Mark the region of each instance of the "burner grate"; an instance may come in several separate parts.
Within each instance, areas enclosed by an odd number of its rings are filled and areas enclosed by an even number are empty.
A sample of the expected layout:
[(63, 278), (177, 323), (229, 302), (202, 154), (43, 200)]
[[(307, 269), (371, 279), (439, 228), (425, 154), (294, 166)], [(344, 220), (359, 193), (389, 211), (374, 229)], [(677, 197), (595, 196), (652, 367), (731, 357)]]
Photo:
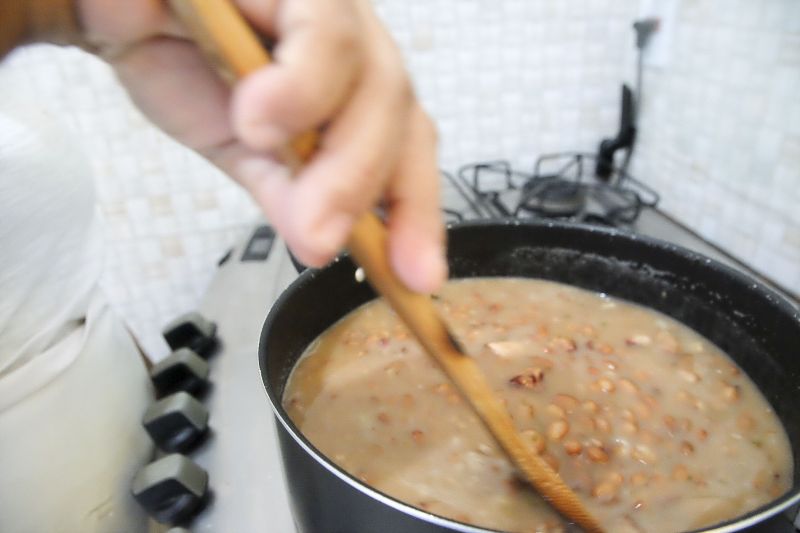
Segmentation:
[[(516, 169), (507, 161), (500, 160), (473, 163), (461, 167), (455, 176), (445, 172), (445, 176), (463, 200), (461, 210), (448, 205), (447, 216), (449, 221), (469, 219), (526, 218), (558, 219), (626, 228), (635, 222), (644, 207), (656, 207), (659, 201), (657, 193), (622, 169), (615, 166), (609, 181), (600, 181), (586, 174), (594, 169), (597, 155), (579, 152), (566, 152), (539, 156), (530, 174)], [(545, 167), (552, 169), (546, 173)]]

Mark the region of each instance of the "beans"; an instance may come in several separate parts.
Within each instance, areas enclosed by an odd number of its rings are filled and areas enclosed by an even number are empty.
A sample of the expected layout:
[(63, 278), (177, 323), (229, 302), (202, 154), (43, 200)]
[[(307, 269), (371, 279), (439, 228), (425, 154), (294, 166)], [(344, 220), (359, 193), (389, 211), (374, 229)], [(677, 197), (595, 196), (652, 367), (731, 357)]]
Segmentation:
[(683, 465), (677, 465), (672, 472), (672, 479), (679, 481), (686, 481), (689, 477), (688, 469)]
[(562, 525), (556, 520), (548, 520), (550, 521), (543, 522), (536, 525), (531, 531), (537, 533), (564, 533), (564, 529)]
[(387, 425), (391, 423), (391, 419), (389, 415), (388, 414), (384, 412), (380, 412), (379, 414), (378, 412), (377, 418), (380, 422)]
[(680, 369), (678, 371), (678, 375), (688, 382), (693, 383), (700, 381), (700, 376), (696, 372)]
[(650, 408), (645, 403), (641, 402), (637, 402), (633, 407), (633, 412), (639, 417), (645, 419), (650, 418), (652, 412)]
[(690, 455), (695, 452), (694, 451), (695, 449), (693, 445), (689, 442), (684, 440), (680, 443), (679, 449), (681, 453), (682, 454), (686, 456)]
[(663, 422), (670, 432), (674, 434), (678, 431), (679, 427), (678, 422), (674, 416), (668, 415), (663, 416)]
[(655, 434), (648, 430), (641, 431), (639, 436), (640, 440), (643, 444), (653, 445), (658, 443), (661, 439), (655, 435)]
[(483, 455), (488, 456), (494, 455), (494, 449), (489, 445), (484, 443), (480, 443), (477, 447), (479, 453)]
[(560, 441), (567, 434), (569, 430), (569, 424), (564, 420), (559, 420), (550, 424), (547, 431), (548, 437), (552, 440), (556, 441)]
[(609, 355), (615, 352), (611, 345), (604, 343), (602, 343), (597, 346), (597, 350), (604, 354)]
[(631, 394), (635, 394), (639, 391), (639, 387), (630, 380), (625, 378), (619, 380), (618, 384), (619, 384), (620, 389), (627, 393)]
[(387, 375), (394, 376), (396, 375), (407, 366), (405, 362), (401, 361), (396, 361), (389, 364), (384, 367), (384, 371), (385, 371)]
[(586, 451), (586, 455), (592, 462), (599, 463), (607, 463), (610, 459), (608, 454), (603, 448), (596, 446), (590, 446)]
[(624, 482), (624, 476), (618, 472), (613, 471), (608, 473), (605, 479), (609, 482), (620, 485)]
[(647, 483), (648, 477), (645, 473), (641, 472), (637, 472), (630, 477), (630, 481), (633, 486), (641, 486)]
[(603, 433), (607, 434), (611, 432), (611, 426), (609, 422), (604, 418), (599, 416), (594, 419), (594, 423), (596, 428)]
[(617, 499), (619, 491), (619, 485), (608, 481), (604, 481), (594, 487), (592, 494), (595, 498), (604, 503), (611, 503)]
[(689, 354), (682, 354), (677, 358), (676, 364), (677, 368), (688, 371), (694, 371), (694, 363), (695, 359), (693, 355)]
[(746, 413), (742, 413), (737, 417), (737, 421), (736, 423), (739, 430), (746, 433), (752, 431), (755, 427), (756, 423), (754, 418), (750, 414)]
[(727, 402), (732, 403), (738, 400), (740, 396), (740, 386), (736, 385), (725, 384), (722, 390), (722, 396)]
[(587, 400), (582, 403), (582, 408), (586, 411), (590, 413), (597, 413), (599, 408), (597, 403), (592, 400)]
[(576, 456), (580, 454), (582, 450), (582, 446), (579, 441), (573, 440), (568, 440), (564, 442), (564, 448), (567, 454), (571, 456)]
[(524, 355), (528, 348), (526, 345), (518, 341), (497, 341), (487, 343), (486, 346), (491, 352), (499, 357), (510, 358)]
[(546, 443), (543, 437), (537, 432), (534, 430), (530, 429), (521, 432), (520, 434), (522, 437), (533, 445), (533, 447), (537, 454), (542, 454), (546, 447)]
[(653, 464), (657, 461), (657, 457), (653, 450), (649, 446), (641, 444), (637, 444), (634, 448), (633, 452), (631, 454), (634, 459), (642, 463), (647, 464)]
[(424, 433), (420, 430), (412, 430), (411, 435), (412, 439), (417, 443), (421, 443), (423, 441), (424, 437)]
[(754, 477), (752, 484), (753, 488), (757, 490), (762, 490), (765, 488), (771, 477), (769, 470), (765, 468), (763, 468), (758, 471)]
[(549, 343), (549, 347), (554, 350), (559, 351), (572, 352), (576, 351), (577, 346), (574, 340), (563, 337), (556, 337)]
[(592, 437), (585, 440), (584, 443), (587, 446), (603, 447), (603, 443), (600, 439)]
[(449, 394), (453, 389), (451, 385), (446, 382), (438, 384), (433, 387), (433, 391), (438, 394), (445, 395)]
[(626, 344), (630, 346), (647, 346), (651, 344), (652, 340), (650, 336), (642, 334), (638, 334), (626, 339)]
[(565, 418), (566, 414), (564, 410), (559, 406), (551, 403), (546, 407), (547, 413), (556, 418)]
[(522, 374), (512, 377), (509, 381), (509, 383), (516, 387), (532, 389), (543, 379), (543, 372), (539, 369), (533, 369), (528, 373)]
[(601, 391), (607, 393), (611, 393), (615, 391), (616, 387), (612, 381), (606, 378), (602, 378), (596, 381), (598, 386)]
[(575, 410), (581, 403), (573, 396), (566, 394), (556, 394), (553, 398), (553, 403), (567, 412), (571, 412)]
[(634, 422), (624, 422), (622, 425), (622, 430), (626, 433), (630, 434), (634, 434), (639, 430), (638, 425)]
[(675, 336), (665, 330), (660, 330), (655, 336), (655, 341), (658, 347), (665, 351), (669, 353), (677, 353), (679, 348), (679, 344)]
[(414, 397), (410, 394), (404, 394), (401, 399), (401, 403), (403, 407), (410, 408), (414, 406), (415, 402)]

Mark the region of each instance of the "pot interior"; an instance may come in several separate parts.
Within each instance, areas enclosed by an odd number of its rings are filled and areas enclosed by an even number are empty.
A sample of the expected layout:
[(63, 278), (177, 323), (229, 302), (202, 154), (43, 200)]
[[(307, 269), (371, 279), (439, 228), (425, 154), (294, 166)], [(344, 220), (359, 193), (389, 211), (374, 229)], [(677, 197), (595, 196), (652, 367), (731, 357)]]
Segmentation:
[[(675, 318), (697, 331), (730, 355), (759, 387), (785, 426), (792, 446), (795, 467), (792, 490), (773, 504), (787, 504), (800, 498), (800, 418), (796, 405), (800, 390), (800, 314), (794, 306), (753, 280), (709, 259), (672, 245), (613, 230), (555, 223), (513, 223), (483, 222), (463, 224), (450, 229), (448, 252), (452, 278), (498, 276), (533, 277), (556, 281), (603, 293), (647, 306)], [(305, 272), (276, 302), (264, 326), (259, 353), (263, 381), (278, 416), (299, 434), (280, 405), (287, 379), (296, 361), (310, 343), (327, 328), (347, 313), (375, 296), (368, 284), (354, 281), (354, 264), (348, 259), (343, 257), (322, 270)]]

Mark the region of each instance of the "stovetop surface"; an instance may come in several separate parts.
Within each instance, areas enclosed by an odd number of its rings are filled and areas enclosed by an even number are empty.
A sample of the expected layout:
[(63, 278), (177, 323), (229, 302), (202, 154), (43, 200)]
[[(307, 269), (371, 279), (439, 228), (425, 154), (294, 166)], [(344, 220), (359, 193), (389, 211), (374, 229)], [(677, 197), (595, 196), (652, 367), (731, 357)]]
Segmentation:
[[(273, 416), (261, 381), (257, 355), (260, 330), (272, 303), (297, 275), (285, 246), (279, 239), (274, 242), (267, 259), (262, 261), (242, 260), (245, 246), (253, 232), (247, 232), (218, 271), (198, 311), (217, 323), (222, 348), (211, 360), (212, 388), (206, 399), (210, 412), (211, 437), (190, 456), (208, 471), (212, 497), (207, 507), (191, 524), (192, 532), (267, 531), (291, 533), (294, 529), (278, 450)], [(645, 207), (629, 229), (685, 247), (757, 276), (744, 265), (678, 224), (657, 209)], [(452, 191), (452, 183), (445, 182), (445, 205), (463, 211), (470, 206), (453, 204), (462, 196)]]

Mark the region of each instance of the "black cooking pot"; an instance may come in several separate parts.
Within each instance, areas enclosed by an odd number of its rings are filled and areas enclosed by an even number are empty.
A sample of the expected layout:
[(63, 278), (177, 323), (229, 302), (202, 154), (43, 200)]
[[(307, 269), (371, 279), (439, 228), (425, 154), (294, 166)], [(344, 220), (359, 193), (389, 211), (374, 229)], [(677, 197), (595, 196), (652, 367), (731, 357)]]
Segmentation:
[[(467, 223), (450, 229), (448, 253), (452, 277), (509, 276), (544, 278), (602, 292), (654, 308), (692, 327), (730, 355), (745, 370), (763, 392), (785, 426), (792, 445), (795, 465), (800, 465), (800, 419), (797, 406), (800, 395), (800, 312), (790, 303), (762, 285), (710, 259), (669, 244), (614, 230), (574, 225), (508, 222)], [(451, 531), (485, 533), (489, 530), (460, 524), (416, 509), (368, 487), (324, 457), (299, 431), (280, 404), (286, 381), (299, 356), (314, 339), (344, 315), (375, 296), (367, 284), (354, 281), (354, 264), (344, 257), (322, 270), (305, 272), (283, 294), (273, 307), (263, 328), (259, 351), (262, 377), (278, 422), (278, 434), (295, 520), (301, 533), (421, 533)], [(792, 490), (774, 502), (708, 531), (735, 531), (794, 532), (789, 514), (795, 512), (800, 498), (800, 469), (795, 468)]]

